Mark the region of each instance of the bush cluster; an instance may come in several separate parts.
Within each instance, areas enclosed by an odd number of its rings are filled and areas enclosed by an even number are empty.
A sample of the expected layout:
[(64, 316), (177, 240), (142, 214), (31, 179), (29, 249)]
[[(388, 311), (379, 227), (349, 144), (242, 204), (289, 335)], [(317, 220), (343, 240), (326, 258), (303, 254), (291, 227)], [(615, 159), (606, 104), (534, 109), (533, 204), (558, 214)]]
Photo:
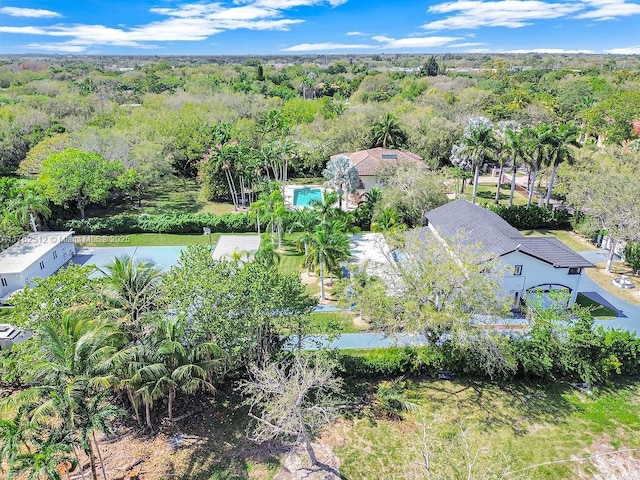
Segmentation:
[(565, 210), (559, 209), (552, 209), (535, 205), (526, 206), (522, 205), (507, 206), (505, 205), (490, 205), (488, 208), (497, 214), (515, 228), (520, 229), (567, 229), (571, 227), (571, 214)]
[(201, 234), (204, 227), (208, 227), (214, 232), (226, 233), (233, 232), (239, 233), (244, 232), (251, 232), (255, 230), (254, 217), (244, 213), (229, 213), (224, 215), (206, 214), (159, 214), (155, 215), (145, 214), (135, 215), (125, 214), (104, 218), (91, 218), (84, 220), (70, 220), (58, 222), (53, 228), (68, 230), (72, 228), (77, 234), (94, 235), (140, 233), (189, 234)]
[[(640, 374), (640, 340), (634, 333), (618, 330), (606, 330), (601, 327), (594, 329), (592, 321), (579, 321), (561, 333), (544, 326), (532, 328), (526, 336), (508, 338), (503, 355), (514, 368), (503, 370), (499, 378), (506, 380), (517, 378), (526, 378), (547, 381), (561, 379), (584, 382), (591, 384), (606, 383), (618, 375), (631, 376)], [(352, 378), (414, 376), (423, 376), (437, 377), (440, 373), (445, 372), (461, 377), (480, 377), (487, 376), (482, 367), (484, 360), (481, 352), (462, 348), (448, 340), (441, 345), (418, 347), (403, 347), (338, 353), (338, 362), (343, 376)]]

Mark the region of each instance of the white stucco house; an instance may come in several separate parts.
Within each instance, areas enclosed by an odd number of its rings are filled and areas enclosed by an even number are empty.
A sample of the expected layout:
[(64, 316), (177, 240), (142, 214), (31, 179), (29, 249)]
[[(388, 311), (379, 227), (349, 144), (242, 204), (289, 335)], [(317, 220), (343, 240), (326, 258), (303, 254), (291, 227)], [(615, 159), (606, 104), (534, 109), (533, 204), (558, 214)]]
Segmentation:
[(493, 258), (498, 258), (506, 265), (511, 273), (504, 277), (503, 284), (506, 293), (512, 297), (515, 308), (532, 296), (542, 295), (544, 303), (552, 291), (562, 291), (568, 294), (568, 305), (573, 304), (576, 300), (581, 280), (587, 269), (595, 266), (555, 238), (533, 237), (525, 237), (494, 212), (464, 200), (457, 200), (435, 209), (427, 213), (428, 224), (425, 233), (435, 234), (444, 242), (454, 241), (460, 244), (479, 245), (480, 250)]
[(333, 159), (339, 156), (344, 156), (348, 157), (357, 170), (360, 178), (360, 184), (357, 189), (357, 193), (362, 194), (371, 190), (371, 188), (380, 186), (378, 179), (378, 171), (382, 166), (399, 162), (414, 162), (419, 165), (426, 168), (424, 163), (419, 155), (399, 150), (378, 147), (370, 149), (334, 155), (329, 158)]
[(71, 231), (63, 232), (35, 232), (30, 234), (0, 253), (0, 301), (4, 301), (12, 293), (32, 283), (33, 279), (37, 277), (44, 278), (48, 277), (54, 273), (74, 256), (75, 250)]

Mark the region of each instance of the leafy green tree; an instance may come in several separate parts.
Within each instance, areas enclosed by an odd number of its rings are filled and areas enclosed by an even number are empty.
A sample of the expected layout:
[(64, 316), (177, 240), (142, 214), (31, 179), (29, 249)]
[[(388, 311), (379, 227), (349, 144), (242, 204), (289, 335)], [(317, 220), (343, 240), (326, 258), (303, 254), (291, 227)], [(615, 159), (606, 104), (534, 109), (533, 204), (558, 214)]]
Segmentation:
[(327, 180), (327, 185), (334, 189), (338, 195), (339, 208), (342, 208), (342, 199), (344, 195), (354, 194), (360, 182), (358, 171), (347, 156), (341, 155), (330, 160), (322, 173)]
[(43, 161), (38, 184), (42, 186), (44, 192), (53, 203), (67, 207), (72, 201), (80, 211), (81, 219), (85, 219), (85, 207), (92, 203), (103, 203), (108, 199), (116, 180), (123, 170), (122, 162), (106, 160), (97, 154), (84, 152), (73, 148), (68, 148), (59, 153), (52, 154)]
[(22, 188), (17, 193), (15, 197), (9, 202), (8, 207), (11, 212), (22, 227), (26, 229), (30, 229), (34, 232), (38, 230), (38, 225), (42, 225), (46, 220), (50, 218), (52, 212), (49, 205), (49, 201), (37, 188)]
[(383, 232), (394, 231), (401, 227), (402, 225), (399, 219), (398, 213), (393, 207), (389, 207), (391, 208), (383, 209), (375, 215), (371, 224), (371, 230), (374, 232)]
[(421, 66), (420, 71), (420, 76), (437, 76), (440, 72), (440, 66), (435, 56), (431, 55), (427, 60), (425, 64)]
[(371, 126), (372, 143), (372, 147), (395, 148), (402, 148), (407, 142), (407, 135), (403, 128), (400, 125), (398, 119), (394, 114), (386, 113)]
[(625, 260), (626, 264), (633, 270), (636, 275), (640, 272), (640, 242), (627, 242), (624, 250)]

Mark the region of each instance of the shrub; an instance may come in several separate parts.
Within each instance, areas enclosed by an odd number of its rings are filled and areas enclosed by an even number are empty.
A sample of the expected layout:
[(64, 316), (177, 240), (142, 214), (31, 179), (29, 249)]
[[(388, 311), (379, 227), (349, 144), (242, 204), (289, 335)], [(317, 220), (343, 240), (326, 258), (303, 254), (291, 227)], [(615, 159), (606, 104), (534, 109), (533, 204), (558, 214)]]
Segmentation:
[(520, 205), (513, 206), (499, 205), (490, 205), (488, 208), (497, 214), (515, 228), (520, 229), (566, 229), (571, 227), (571, 215), (566, 210), (558, 209), (552, 209), (535, 205), (526, 206)]

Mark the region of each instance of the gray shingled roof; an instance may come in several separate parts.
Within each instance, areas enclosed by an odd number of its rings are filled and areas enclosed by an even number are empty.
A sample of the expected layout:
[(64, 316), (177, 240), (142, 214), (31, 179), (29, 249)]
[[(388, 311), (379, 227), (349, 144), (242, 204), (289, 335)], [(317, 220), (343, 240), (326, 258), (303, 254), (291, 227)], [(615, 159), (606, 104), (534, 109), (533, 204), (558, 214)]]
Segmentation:
[(540, 237), (525, 237), (494, 212), (464, 200), (456, 200), (428, 212), (427, 217), (429, 224), (433, 226), (441, 237), (447, 241), (452, 241), (464, 245), (479, 244), (482, 251), (492, 256), (503, 256), (517, 250), (550, 264), (557, 268), (594, 267), (595, 266), (556, 239)]

